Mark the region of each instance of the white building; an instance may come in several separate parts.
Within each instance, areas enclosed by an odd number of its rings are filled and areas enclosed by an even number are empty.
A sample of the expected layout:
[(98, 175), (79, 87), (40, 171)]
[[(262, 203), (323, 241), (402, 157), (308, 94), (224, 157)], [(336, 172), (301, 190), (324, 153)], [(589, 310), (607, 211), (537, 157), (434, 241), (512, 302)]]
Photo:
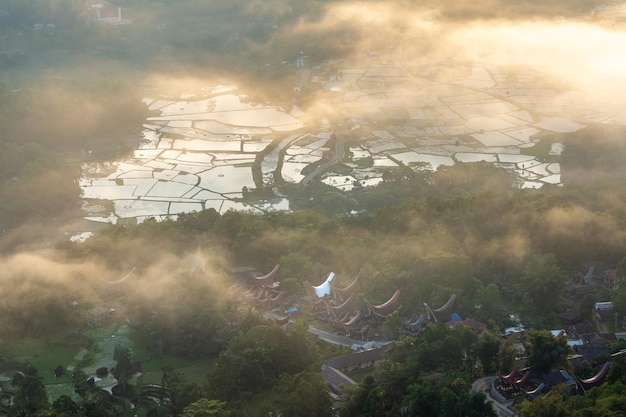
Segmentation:
[(302, 55), (301, 55), (296, 58), (295, 63), (296, 67), (298, 67), (303, 68), (308, 67), (308, 56)]

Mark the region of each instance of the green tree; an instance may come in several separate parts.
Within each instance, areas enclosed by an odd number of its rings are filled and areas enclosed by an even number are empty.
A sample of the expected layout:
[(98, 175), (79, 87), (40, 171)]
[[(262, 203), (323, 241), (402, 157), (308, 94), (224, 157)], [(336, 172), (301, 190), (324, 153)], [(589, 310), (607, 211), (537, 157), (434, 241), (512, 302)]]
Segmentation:
[(126, 392), (128, 380), (132, 377), (131, 370), (132, 366), (131, 359), (131, 353), (129, 349), (123, 346), (119, 345), (115, 348), (113, 359), (117, 361), (115, 366), (112, 372), (114, 376), (117, 380), (122, 389), (122, 393)]
[(343, 193), (333, 190), (331, 190), (320, 195), (314, 199), (313, 203), (315, 210), (329, 217), (342, 216), (346, 214), (355, 205), (353, 201), (348, 199)]
[(490, 332), (487, 332), (479, 337), (478, 342), (477, 354), (482, 366), (484, 374), (492, 374), (498, 370), (500, 348), (502, 343), (499, 337)]
[(279, 262), (281, 266), (281, 276), (288, 278), (295, 278), (301, 282), (312, 275), (312, 263), (310, 257), (304, 254), (296, 252), (286, 254), (280, 257)]
[(528, 359), (529, 365), (536, 366), (542, 371), (546, 372), (558, 367), (567, 368), (569, 367), (567, 360), (568, 355), (571, 353), (571, 349), (568, 345), (565, 337), (554, 337), (549, 331), (531, 330), (526, 334), (526, 339), (529, 352)]
[(303, 372), (296, 375), (285, 374), (281, 379), (279, 383), (273, 390), (273, 397), (280, 415), (286, 416), (303, 417), (328, 417), (333, 416), (332, 401), (324, 380), (318, 372)]
[(530, 257), (527, 261), (521, 275), (514, 285), (515, 289), (522, 301), (521, 305), (528, 316), (535, 317), (545, 317), (548, 313), (552, 313), (559, 308), (558, 303), (555, 303), (555, 297), (559, 294), (565, 279), (564, 271), (560, 268), (555, 257), (551, 254), (545, 255), (535, 255)]
[(567, 412), (561, 397), (557, 395), (549, 395), (547, 396), (534, 399), (536, 400), (524, 402), (519, 405), (519, 417), (569, 417), (571, 414)]
[(614, 310), (621, 316), (626, 316), (626, 285), (620, 285), (617, 291), (613, 294), (611, 298), (614, 305)]
[(184, 374), (177, 372), (169, 365), (162, 369), (162, 374), (161, 385), (163, 389), (162, 395), (165, 397), (159, 402), (162, 404), (169, 402), (175, 414), (181, 414), (185, 407), (196, 401), (200, 400), (203, 396), (203, 391), (201, 386), (197, 384), (186, 380)]
[(460, 415), (460, 399), (453, 391), (446, 387), (444, 387), (441, 391), (440, 409), (439, 416), (444, 417), (456, 417)]
[(316, 369), (319, 364), (319, 358), (316, 345), (311, 342), (306, 331), (306, 327), (302, 321), (297, 321), (287, 334), (278, 326), (273, 323), (255, 326), (246, 331), (239, 334), (231, 340), (227, 349), (220, 355), (215, 370), (209, 377), (209, 385), (211, 390), (217, 398), (223, 401), (231, 401), (238, 398), (243, 394), (250, 395), (262, 389), (273, 385), (285, 373), (296, 374), (303, 371)]
[(270, 416), (277, 415), (276, 407), (269, 401), (265, 399), (258, 408), (254, 417), (266, 417)]
[(74, 385), (74, 392), (78, 394), (83, 399), (87, 398), (89, 391), (89, 387), (87, 382), (88, 378), (87, 374), (83, 370), (78, 368), (73, 372), (72, 377), (72, 381)]
[(499, 352), (499, 357), (498, 370), (501, 372), (509, 372), (513, 367), (515, 363), (516, 359), (518, 355), (518, 351), (515, 345), (517, 338), (512, 336), (511, 336), (503, 340)]
[(280, 290), (285, 292), (289, 297), (298, 297), (304, 295), (305, 289), (302, 283), (295, 278), (287, 278), (280, 281)]
[(247, 387), (240, 385), (240, 366), (238, 358), (231, 352), (225, 350), (219, 357), (215, 369), (208, 376), (208, 381), (209, 389), (213, 396), (223, 401), (233, 401), (239, 399), (243, 389)]
[(227, 403), (220, 401), (203, 398), (185, 407), (181, 417), (232, 417), (236, 415), (233, 410), (229, 409)]
[(363, 381), (357, 386), (347, 389), (348, 397), (341, 410), (342, 416), (346, 415), (360, 415), (364, 413), (364, 409), (365, 401), (370, 391), (376, 383), (372, 375), (367, 375)]
[(69, 397), (66, 395), (62, 395), (53, 402), (51, 407), (53, 411), (57, 413), (61, 416), (77, 416), (82, 414), (81, 407)]
[(9, 416), (26, 416), (33, 415), (42, 410), (48, 409), (49, 407), (47, 392), (41, 378), (37, 373), (37, 371), (32, 365), (27, 364), (23, 373), (16, 373), (12, 380), (11, 384), (15, 389), (15, 393), (9, 411)]
[(578, 315), (581, 320), (591, 320), (595, 303), (597, 300), (595, 294), (587, 294), (582, 297), (578, 303)]
[(397, 338), (401, 327), (400, 322), (399, 311), (394, 311), (386, 317), (383, 322), (382, 328), (384, 336), (387, 340), (393, 340)]
[(472, 361), (475, 356), (476, 346), (478, 341), (478, 337), (475, 330), (469, 327), (462, 324), (457, 324), (450, 329), (452, 337), (457, 341), (461, 350), (463, 356), (465, 356), (468, 360)]
[(475, 303), (477, 307), (475, 314), (476, 319), (483, 322), (487, 322), (489, 320), (495, 320), (496, 322), (500, 322), (503, 315), (502, 311), (503, 303), (500, 291), (496, 284), (491, 283), (486, 286), (481, 288), (476, 291), (475, 299)]
[(297, 320), (289, 329), (287, 336), (287, 344), (283, 346), (281, 354), (282, 358), (281, 361), (284, 361), (284, 372), (295, 374), (304, 371), (312, 371), (318, 369), (320, 365), (320, 358), (318, 346), (310, 339), (307, 330), (307, 325), (301, 320)]
[(497, 417), (497, 414), (493, 407), (491, 402), (487, 400), (484, 392), (466, 392), (461, 399), (461, 409), (466, 417)]
[[(470, 337), (470, 332), (475, 339), (475, 333), (465, 326), (461, 329), (448, 329), (445, 324), (439, 323), (427, 325), (411, 342), (414, 348), (410, 355), (408, 360), (409, 366), (415, 365), (418, 369), (415, 371), (433, 371), (440, 368), (457, 369), (461, 366), (465, 348), (469, 348), (471, 344), (466, 336)], [(456, 336), (462, 336), (458, 340)]]
[(438, 416), (440, 406), (439, 399), (439, 388), (431, 384), (414, 383), (407, 387), (407, 394), (402, 401), (402, 409), (405, 415), (418, 416)]

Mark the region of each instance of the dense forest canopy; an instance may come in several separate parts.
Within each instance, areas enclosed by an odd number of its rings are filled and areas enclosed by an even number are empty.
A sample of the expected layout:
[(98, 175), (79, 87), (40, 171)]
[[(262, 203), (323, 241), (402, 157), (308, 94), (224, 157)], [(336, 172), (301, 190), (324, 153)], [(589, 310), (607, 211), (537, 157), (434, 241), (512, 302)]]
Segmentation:
[[(598, 1), (582, 0), (378, 1), (285, 0), (221, 1), (111, 0), (106, 6), (120, 9), (128, 24), (112, 25), (98, 23), (99, 8), (84, 0), (3, 0), (0, 9), (0, 368), (18, 372), (9, 384), (3, 382), (0, 409), (10, 415), (69, 416), (181, 415), (194, 416), (333, 415), (332, 402), (320, 373), (322, 360), (343, 352), (307, 335), (307, 326), (316, 319), (308, 300), (310, 289), (334, 270), (341, 285), (358, 276), (357, 305), (382, 304), (398, 289), (400, 309), (376, 326), (376, 336), (396, 340), (383, 365), (349, 390), (335, 411), (344, 416), (495, 415), (484, 394), (470, 389), (477, 377), (506, 373), (522, 362), (546, 371), (568, 367), (569, 346), (544, 330), (561, 327), (559, 312), (576, 309), (576, 320), (590, 320), (595, 301), (612, 301), (616, 318), (626, 316), (626, 286), (605, 288), (573, 300), (563, 295), (565, 284), (578, 281), (590, 264), (611, 268), (621, 279), (626, 273), (626, 194), (622, 161), (626, 152), (626, 128), (606, 120), (577, 131), (542, 135), (529, 151), (543, 156), (552, 144), (565, 145), (559, 159), (562, 184), (522, 190), (512, 173), (485, 162), (454, 164), (433, 171), (398, 167), (387, 170), (378, 186), (345, 192), (316, 180), (307, 185), (278, 183), (289, 197), (291, 212), (205, 211), (179, 214), (178, 219), (86, 227), (79, 184), (81, 163), (125, 156), (139, 145), (141, 126), (152, 113), (143, 100), (150, 93), (174, 97), (200, 85), (235, 84), (255, 102), (270, 102), (288, 110), (297, 105), (316, 123), (325, 118), (336, 127), (345, 121), (325, 92), (311, 90), (295, 97), (293, 58), (307, 53), (313, 65), (323, 64), (332, 69), (339, 60), (355, 68), (373, 55), (399, 51), (418, 68), (437, 63), (426, 71), (429, 82), (451, 79), (457, 61), (494, 62), (512, 80), (513, 68), (538, 65), (551, 83), (573, 84), (577, 94), (594, 92), (599, 105), (614, 105), (625, 96), (622, 67), (613, 57), (623, 43), (623, 33), (597, 18)], [(4, 346), (30, 339), (93, 349), (83, 331), (86, 309), (111, 304), (117, 320), (150, 341), (147, 348), (154, 357), (216, 361), (208, 374), (190, 380), (170, 365), (162, 367), (160, 384), (134, 379), (135, 353), (121, 346), (114, 352), (116, 393), (95, 389), (81, 367), (66, 377), (76, 394), (49, 401), (40, 371), (3, 353)], [(624, 408), (625, 363), (616, 357), (605, 384), (581, 396), (557, 386), (550, 395), (519, 404), (520, 415), (615, 415)], [(230, 272), (233, 266), (250, 265), (264, 274), (278, 264), (280, 288), (302, 315), (286, 331), (262, 313)], [(428, 306), (441, 306), (454, 294), (456, 313), (486, 323), (481, 335), (468, 327), (431, 324), (408, 336), (402, 323)], [(521, 358), (512, 338), (501, 338), (504, 329), (518, 322), (530, 327)], [(69, 241), (68, 233), (88, 227), (96, 233), (83, 243)], [(577, 372), (590, 378), (599, 369), (599, 363), (585, 363)], [(359, 139), (348, 131), (345, 151)], [(339, 173), (347, 167), (340, 160), (331, 169)], [(253, 199), (273, 190), (251, 190)], [(585, 44), (566, 34), (583, 33)], [(623, 348), (618, 340), (611, 345), (611, 354)], [(567, 62), (556, 70), (552, 62)]]

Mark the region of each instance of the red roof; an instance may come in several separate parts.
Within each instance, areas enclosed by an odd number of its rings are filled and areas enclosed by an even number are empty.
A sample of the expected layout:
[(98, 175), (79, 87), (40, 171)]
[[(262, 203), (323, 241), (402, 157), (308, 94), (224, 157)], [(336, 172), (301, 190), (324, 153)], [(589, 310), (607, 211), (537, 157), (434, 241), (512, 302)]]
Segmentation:
[(99, 10), (99, 15), (100, 19), (109, 19), (118, 18), (119, 16), (119, 8), (117, 7), (107, 7), (105, 6)]
[(382, 316), (386, 316), (390, 314), (396, 310), (396, 305), (401, 292), (398, 288), (389, 300), (382, 304), (378, 305), (370, 305), (370, 307), (377, 315)]
[(467, 318), (460, 322), (460, 323), (475, 330), (480, 333), (486, 329), (487, 325), (481, 322), (475, 320), (471, 318)]
[(612, 269), (605, 274), (605, 278), (609, 280), (614, 281), (617, 279), (617, 269)]
[(260, 286), (262, 286), (273, 287), (274, 281), (275, 278), (280, 267), (278, 263), (269, 273), (263, 276), (258, 277), (254, 276), (250, 276), (255, 285)]

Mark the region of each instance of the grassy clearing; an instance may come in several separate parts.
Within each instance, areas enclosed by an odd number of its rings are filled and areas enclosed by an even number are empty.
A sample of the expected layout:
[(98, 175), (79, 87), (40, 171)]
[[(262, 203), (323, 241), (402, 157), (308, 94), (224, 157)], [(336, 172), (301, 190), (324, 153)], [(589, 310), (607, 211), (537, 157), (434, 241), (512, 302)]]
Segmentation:
[[(56, 366), (61, 365), (65, 367), (73, 363), (76, 355), (83, 347), (77, 346), (72, 343), (64, 345), (49, 339), (32, 339), (28, 338), (2, 347), (2, 351), (7, 356), (22, 362), (29, 362), (38, 370), (39, 374), (43, 379), (44, 384), (52, 384), (59, 383), (59, 379), (54, 376), (54, 370)], [(5, 376), (11, 377), (14, 375), (5, 372)]]
[[(217, 361), (217, 358), (211, 358), (193, 362), (192, 364), (182, 367), (174, 367), (176, 371), (181, 373), (187, 381), (194, 382), (202, 384), (207, 374), (213, 370)], [(162, 372), (160, 368), (147, 370), (144, 368), (143, 372), (140, 378), (143, 384), (161, 384)]]
[[(141, 362), (144, 373), (151, 372), (158, 372), (160, 380), (161, 369), (168, 365), (172, 367), (178, 371), (190, 376), (192, 376), (196, 373), (191, 368), (197, 366), (201, 368), (205, 367), (207, 369), (215, 364), (217, 358), (191, 358), (162, 355), (150, 349), (150, 347), (153, 343), (149, 336), (140, 332), (132, 332), (129, 337), (133, 344), (132, 352), (133, 358)], [(201, 379), (206, 373), (200, 369)], [(194, 381), (195, 377), (188, 380)]]
[[(188, 358), (160, 355), (148, 348), (153, 344), (149, 336), (133, 331), (127, 326), (113, 324), (106, 326), (90, 329), (83, 335), (60, 335), (52, 338), (40, 339), (26, 339), (0, 347), (0, 353), (16, 362), (30, 362), (38, 371), (46, 387), (51, 402), (62, 395), (75, 396), (70, 371), (58, 378), (54, 376), (54, 368), (60, 364), (65, 368), (77, 365), (77, 355), (84, 350), (88, 350), (92, 359), (83, 369), (88, 374), (93, 374), (98, 367), (105, 366), (110, 368), (114, 366), (113, 353), (116, 346), (121, 345), (130, 348), (134, 359), (141, 362), (143, 371), (133, 383), (141, 383), (160, 384), (162, 375), (162, 368), (169, 365), (182, 374), (188, 381), (202, 384), (207, 374), (214, 368), (218, 357), (204, 358)], [(12, 379), (17, 369), (5, 369), (1, 376), (8, 379)]]

